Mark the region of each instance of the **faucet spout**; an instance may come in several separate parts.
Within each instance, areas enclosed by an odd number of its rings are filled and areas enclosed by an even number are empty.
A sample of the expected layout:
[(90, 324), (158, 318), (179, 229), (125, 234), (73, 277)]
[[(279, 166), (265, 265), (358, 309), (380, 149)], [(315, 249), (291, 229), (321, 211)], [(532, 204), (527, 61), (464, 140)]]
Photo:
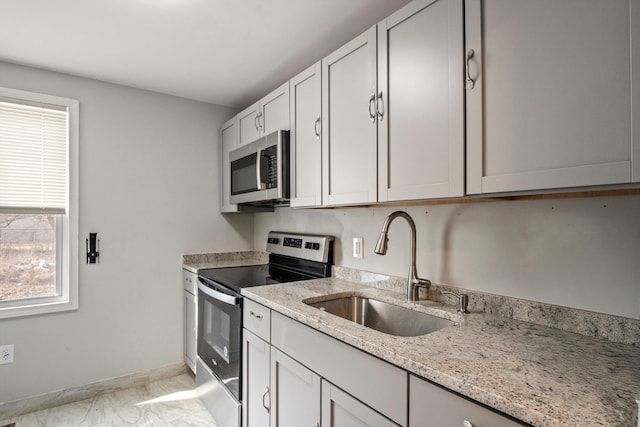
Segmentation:
[(432, 283), (428, 280), (419, 278), (417, 273), (416, 262), (416, 229), (415, 224), (411, 216), (407, 213), (403, 211), (395, 211), (388, 216), (384, 223), (378, 240), (374, 250), (375, 254), (386, 255), (388, 244), (388, 230), (390, 225), (396, 218), (401, 217), (405, 219), (409, 225), (410, 229), (410, 263), (407, 286), (407, 298), (410, 302), (418, 300), (418, 287), (428, 287)]

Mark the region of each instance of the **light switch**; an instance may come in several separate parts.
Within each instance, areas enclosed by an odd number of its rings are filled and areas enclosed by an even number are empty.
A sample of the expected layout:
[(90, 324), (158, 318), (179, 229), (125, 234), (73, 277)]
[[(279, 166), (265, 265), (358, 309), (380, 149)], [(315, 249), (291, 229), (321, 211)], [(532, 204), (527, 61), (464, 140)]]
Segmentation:
[(362, 259), (363, 257), (363, 238), (361, 237), (355, 237), (357, 238), (353, 238), (353, 257), (356, 258)]

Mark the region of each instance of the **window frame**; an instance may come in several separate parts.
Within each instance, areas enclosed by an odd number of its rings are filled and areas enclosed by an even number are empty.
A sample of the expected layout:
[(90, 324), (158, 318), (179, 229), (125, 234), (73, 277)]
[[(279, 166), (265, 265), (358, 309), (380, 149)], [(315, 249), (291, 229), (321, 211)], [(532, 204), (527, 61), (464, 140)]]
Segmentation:
[(60, 295), (47, 297), (41, 297), (4, 301), (0, 301), (0, 319), (77, 310), (79, 306), (78, 289), (79, 245), (78, 235), (79, 224), (79, 101), (67, 98), (0, 87), (0, 97), (20, 101), (35, 102), (66, 107), (68, 112), (68, 120), (67, 165), (68, 169), (67, 182), (67, 207), (65, 215), (56, 216), (56, 279), (59, 283)]

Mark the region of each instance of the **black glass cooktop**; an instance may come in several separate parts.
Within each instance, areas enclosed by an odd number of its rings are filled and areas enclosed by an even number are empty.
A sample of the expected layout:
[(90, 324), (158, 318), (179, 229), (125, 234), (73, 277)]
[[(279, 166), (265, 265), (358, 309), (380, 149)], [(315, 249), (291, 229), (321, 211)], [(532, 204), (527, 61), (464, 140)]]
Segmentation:
[(241, 288), (265, 285), (268, 284), (280, 283), (270, 278), (269, 271), (269, 265), (259, 265), (232, 267), (218, 268), (199, 270), (198, 275), (204, 277), (234, 290), (239, 293)]
[(224, 286), (239, 294), (242, 288), (297, 281), (330, 276), (331, 265), (327, 263), (321, 263), (283, 256), (270, 254), (270, 264), (259, 265), (203, 269), (198, 271), (198, 275)]

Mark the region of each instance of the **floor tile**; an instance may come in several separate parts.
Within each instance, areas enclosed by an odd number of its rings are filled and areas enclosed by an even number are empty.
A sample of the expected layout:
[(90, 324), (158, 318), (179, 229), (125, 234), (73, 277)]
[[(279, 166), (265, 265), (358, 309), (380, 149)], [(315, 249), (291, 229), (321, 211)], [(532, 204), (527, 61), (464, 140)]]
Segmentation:
[(213, 419), (196, 394), (193, 377), (188, 374), (182, 374), (171, 378), (106, 394), (93, 398), (23, 415), (6, 421), (6, 423), (15, 422), (17, 427), (95, 427), (118, 426), (161, 427), (187, 426), (198, 427), (217, 427)]

